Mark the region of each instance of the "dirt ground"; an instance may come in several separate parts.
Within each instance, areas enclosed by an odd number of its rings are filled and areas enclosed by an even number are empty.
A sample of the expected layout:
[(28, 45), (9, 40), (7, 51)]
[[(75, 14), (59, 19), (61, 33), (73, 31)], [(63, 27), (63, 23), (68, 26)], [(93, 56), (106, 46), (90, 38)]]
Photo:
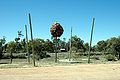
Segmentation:
[(59, 66), (47, 67), (43, 67), (27, 68), (12, 68), (4, 69), (0, 69), (0, 80), (120, 80), (120, 64), (79, 64), (81, 65), (71, 66)]

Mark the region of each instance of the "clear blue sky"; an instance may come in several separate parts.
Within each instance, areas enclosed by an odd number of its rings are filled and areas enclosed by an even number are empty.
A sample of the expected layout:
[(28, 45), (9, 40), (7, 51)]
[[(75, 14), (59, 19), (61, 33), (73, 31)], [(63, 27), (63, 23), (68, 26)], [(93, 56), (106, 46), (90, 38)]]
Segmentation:
[(0, 38), (2, 38), (2, 36), (6, 36), (7, 43), (8, 42), (14, 40), (17, 36), (17, 32), (18, 30), (22, 30), (23, 35), (25, 32), (24, 26), (25, 24), (28, 25), (28, 30), (29, 28), (28, 15), (28, 13), (31, 13), (32, 19), (34, 38), (51, 39), (50, 28), (52, 24), (56, 21), (60, 23), (63, 27), (64, 29), (64, 33), (61, 37), (61, 39), (65, 37), (66, 39), (70, 38), (70, 28), (72, 25), (73, 29), (73, 35), (76, 35), (86, 42), (89, 42), (91, 27), (92, 21), (92, 17), (95, 17), (95, 25), (93, 39), (93, 44), (95, 44), (99, 41), (101, 40), (105, 40), (112, 37), (116, 37), (120, 36), (120, 0), (0, 0)]

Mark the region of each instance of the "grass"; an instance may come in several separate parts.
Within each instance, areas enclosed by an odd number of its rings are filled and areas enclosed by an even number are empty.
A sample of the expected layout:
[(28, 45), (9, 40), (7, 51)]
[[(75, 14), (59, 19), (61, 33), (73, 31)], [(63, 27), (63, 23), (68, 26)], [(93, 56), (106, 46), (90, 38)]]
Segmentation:
[[(38, 62), (36, 59), (36, 66), (38, 67), (42, 67), (47, 66), (45, 67), (50, 66), (68, 66), (77, 65), (84, 64), (88, 64), (87, 61), (88, 57), (87, 56), (83, 56), (83, 55), (79, 57), (76, 58), (72, 57), (73, 61), (74, 62), (63, 62), (59, 61), (59, 60), (63, 60), (68, 59), (68, 53), (58, 53), (58, 62), (56, 64), (54, 61), (54, 53), (50, 53), (51, 57), (42, 59), (41, 58)], [(10, 63), (10, 59), (3, 59), (1, 60), (0, 61), (0, 68), (24, 68), (33, 67), (32, 63), (32, 59), (31, 58), (31, 62), (30, 65), (27, 61), (27, 59), (13, 59), (13, 63), (11, 65)], [(107, 61), (105, 57), (106, 56), (100, 55), (92, 55), (91, 58), (91, 63), (89, 64), (109, 64), (114, 63), (115, 64), (120, 63), (120, 61)]]

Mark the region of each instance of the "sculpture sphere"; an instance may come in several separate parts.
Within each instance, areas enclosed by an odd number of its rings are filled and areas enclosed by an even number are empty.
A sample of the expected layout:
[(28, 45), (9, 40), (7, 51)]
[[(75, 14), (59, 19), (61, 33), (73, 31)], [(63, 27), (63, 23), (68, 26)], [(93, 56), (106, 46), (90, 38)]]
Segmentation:
[(62, 26), (58, 23), (54, 23), (51, 28), (50, 31), (52, 36), (55, 37), (60, 37), (63, 33), (64, 30), (63, 30)]

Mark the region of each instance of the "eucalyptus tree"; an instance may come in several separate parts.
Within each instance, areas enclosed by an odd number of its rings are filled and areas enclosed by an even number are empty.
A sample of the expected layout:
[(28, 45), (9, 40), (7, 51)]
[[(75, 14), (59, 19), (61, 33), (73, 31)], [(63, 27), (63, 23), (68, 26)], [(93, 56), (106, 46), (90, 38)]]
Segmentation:
[(3, 36), (3, 39), (0, 39), (0, 60), (2, 58), (3, 54), (3, 50), (6, 40), (5, 41), (5, 36)]
[(48, 39), (47, 39), (44, 44), (44, 50), (48, 52), (54, 52), (54, 43)]
[(78, 49), (83, 49), (84, 50), (85, 49), (83, 45), (84, 41), (80, 39), (80, 38), (75, 35), (76, 36), (72, 36), (71, 40), (72, 44), (72, 47), (76, 47), (78, 51)]
[(101, 53), (101, 51), (105, 51), (107, 47), (107, 42), (103, 40), (101, 42), (100, 40), (97, 44), (97, 48), (99, 52), (100, 51)]
[(85, 43), (83, 44), (85, 51), (89, 51), (89, 43)]
[(22, 47), (21, 43), (20, 45), (20, 39), (22, 35), (23, 37), (22, 31), (19, 30), (18, 32), (18, 36), (19, 37), (15, 38), (16, 46), (16, 53), (20, 52), (19, 51)]
[(10, 53), (10, 60), (12, 64), (13, 55), (11, 54), (16, 52), (16, 42), (12, 41), (11, 41), (9, 42), (8, 43), (7, 48), (7, 52)]

